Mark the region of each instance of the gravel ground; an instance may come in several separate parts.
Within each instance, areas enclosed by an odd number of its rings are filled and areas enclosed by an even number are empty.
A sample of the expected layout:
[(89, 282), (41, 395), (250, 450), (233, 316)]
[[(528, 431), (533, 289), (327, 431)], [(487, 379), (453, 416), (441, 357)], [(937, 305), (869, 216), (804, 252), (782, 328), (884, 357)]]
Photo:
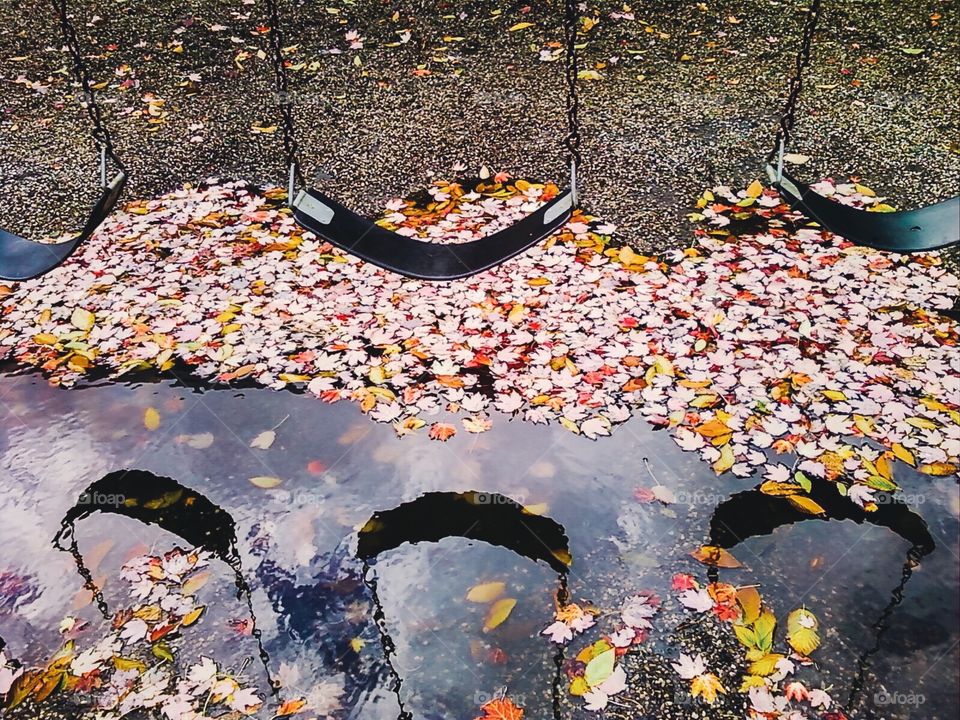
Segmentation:
[[(375, 212), (389, 197), (423, 188), (433, 174), (450, 178), (458, 161), (473, 175), (482, 163), (522, 176), (563, 181), (567, 170), (559, 145), (564, 133), (562, 62), (541, 62), (539, 50), (561, 39), (560, 4), (421, 0), (398, 2), (281, 0), (293, 70), (294, 106), (307, 176), (366, 213)], [(625, 6), (612, 2), (585, 4), (581, 12), (600, 21), (584, 35), (584, 66), (600, 79), (581, 81), (584, 148), (583, 204), (624, 228), (634, 243), (655, 250), (686, 242), (690, 228), (683, 216), (703, 187), (719, 183), (741, 185), (760, 176), (804, 15), (805, 0), (652, 1), (632, 4), (634, 19), (614, 18)], [(269, 64), (255, 54), (266, 43), (256, 28), (266, 21), (265, 0), (70, 0), (98, 82), (106, 83), (101, 99), (131, 174), (128, 197), (148, 197), (212, 175), (283, 185), (285, 173), (280, 131), (256, 133), (251, 127), (277, 124)], [(955, 195), (960, 187), (960, 106), (956, 81), (960, 67), (960, 7), (946, 0), (890, 1), (841, 0), (827, 3), (793, 150), (812, 157), (798, 172), (807, 178), (856, 174), (899, 207), (915, 206)], [(0, 224), (31, 234), (48, 233), (76, 224), (96, 196), (94, 146), (86, 140), (83, 113), (64, 74), (66, 60), (47, 0), (0, 4), (0, 170), (9, 198), (0, 209)], [(348, 30), (357, 30), (364, 37), (362, 49), (349, 49)], [(534, 25), (509, 32), (520, 21)]]

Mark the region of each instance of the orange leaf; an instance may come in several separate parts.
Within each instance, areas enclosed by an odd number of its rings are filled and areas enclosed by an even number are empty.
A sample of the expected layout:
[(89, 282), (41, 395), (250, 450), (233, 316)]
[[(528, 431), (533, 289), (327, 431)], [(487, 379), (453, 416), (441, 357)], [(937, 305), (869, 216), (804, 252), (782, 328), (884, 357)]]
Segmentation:
[(456, 429), (453, 425), (438, 422), (431, 425), (429, 432), (429, 438), (435, 440), (446, 441), (456, 433)]
[(691, 553), (692, 556), (703, 564), (724, 568), (738, 568), (742, 566), (731, 553), (719, 547), (706, 545)]
[(695, 431), (704, 437), (711, 438), (719, 437), (728, 434), (732, 432), (730, 428), (723, 422), (717, 419), (713, 419), (694, 428)]
[(522, 720), (524, 711), (507, 698), (500, 699), (492, 699), (480, 707), (484, 714), (475, 720)]
[(276, 716), (281, 717), (291, 715), (296, 713), (306, 706), (306, 701), (303, 699), (297, 699), (295, 700), (289, 700), (283, 703), (277, 711)]
[(511, 614), (517, 602), (516, 598), (502, 598), (493, 603), (488, 612), (483, 628), (484, 633), (489, 632), (502, 624)]

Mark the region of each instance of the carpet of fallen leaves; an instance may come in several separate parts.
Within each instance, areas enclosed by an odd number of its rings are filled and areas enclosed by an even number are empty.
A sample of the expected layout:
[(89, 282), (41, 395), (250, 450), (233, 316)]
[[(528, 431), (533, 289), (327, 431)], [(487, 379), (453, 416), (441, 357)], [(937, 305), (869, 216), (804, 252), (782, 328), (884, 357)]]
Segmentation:
[[(0, 289), (0, 356), (38, 369), (63, 386), (100, 374), (118, 378), (135, 371), (188, 372), (215, 385), (247, 380), (271, 387), (299, 386), (327, 402), (350, 398), (375, 421), (392, 423), (399, 435), (425, 430), (434, 439), (447, 440), (459, 431), (484, 432), (501, 411), (534, 423), (555, 422), (590, 438), (606, 435), (636, 412), (658, 427), (669, 427), (681, 448), (698, 452), (719, 473), (751, 474), (761, 467), (771, 493), (802, 496), (810, 475), (828, 477), (861, 506), (872, 508), (875, 492), (895, 491), (894, 468), (898, 460), (931, 475), (954, 475), (960, 459), (960, 339), (957, 324), (936, 310), (951, 307), (960, 287), (935, 253), (904, 258), (858, 248), (807, 223), (757, 182), (738, 192), (723, 186), (704, 193), (690, 217), (695, 230), (692, 246), (657, 257), (641, 256), (616, 234), (615, 226), (580, 212), (550, 240), (493, 270), (452, 283), (428, 283), (403, 278), (358, 260), (301, 230), (283, 204), (283, 190), (212, 181), (132, 204), (113, 216), (71, 261), (42, 278)], [(417, 197), (389, 202), (380, 224), (427, 241), (453, 236), (455, 241), (478, 238), (538, 208), (557, 187), (488, 173), (468, 183), (438, 182)], [(839, 201), (879, 211), (888, 209), (867, 187), (824, 182), (816, 188)]]

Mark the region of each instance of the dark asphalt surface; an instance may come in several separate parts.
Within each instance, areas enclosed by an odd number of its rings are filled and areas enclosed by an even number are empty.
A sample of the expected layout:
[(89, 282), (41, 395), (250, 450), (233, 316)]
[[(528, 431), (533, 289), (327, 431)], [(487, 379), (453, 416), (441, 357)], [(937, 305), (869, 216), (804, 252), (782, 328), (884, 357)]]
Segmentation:
[[(541, 62), (538, 50), (562, 39), (560, 3), (398, 1), (281, 1), (293, 70), (294, 107), (306, 173), (325, 190), (370, 214), (390, 197), (421, 189), (435, 176), (475, 175), (480, 164), (532, 178), (565, 180), (562, 62)], [(583, 37), (583, 69), (595, 70), (600, 79), (582, 81), (583, 204), (619, 226), (634, 245), (658, 249), (684, 243), (691, 229), (684, 216), (703, 188), (720, 183), (742, 186), (761, 175), (804, 15), (801, 0), (652, 1), (632, 4), (633, 20), (612, 18), (624, 5), (614, 2), (586, 3), (582, 14), (600, 19)], [(245, 0), (72, 0), (82, 40), (86, 41), (108, 119), (131, 174), (127, 198), (147, 197), (212, 176), (285, 184), (281, 133), (255, 133), (251, 127), (277, 124), (270, 65), (256, 54), (267, 43), (256, 27), (266, 22), (266, 2)], [(806, 178), (856, 175), (899, 208), (947, 198), (960, 190), (960, 6), (949, 1), (871, 2), (844, 0), (827, 3), (792, 151), (812, 157), (797, 173)], [(0, 3), (0, 172), (5, 188), (0, 224), (33, 235), (75, 225), (96, 196), (96, 159), (66, 67), (48, 0)], [(363, 49), (350, 50), (344, 34), (355, 29), (364, 37)], [(43, 94), (16, 79), (48, 86)], [(403, 30), (412, 32), (409, 42), (399, 44)], [(520, 21), (534, 26), (509, 32)]]

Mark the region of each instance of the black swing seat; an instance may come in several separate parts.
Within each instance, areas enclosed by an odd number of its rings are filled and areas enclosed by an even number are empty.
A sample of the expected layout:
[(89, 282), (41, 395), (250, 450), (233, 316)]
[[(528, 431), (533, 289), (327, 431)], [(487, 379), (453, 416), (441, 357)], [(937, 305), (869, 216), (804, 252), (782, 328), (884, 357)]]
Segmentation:
[(467, 277), (496, 266), (545, 239), (564, 225), (572, 217), (573, 191), (566, 190), (519, 222), (484, 238), (461, 244), (441, 244), (422, 241), (392, 232), (359, 215), (314, 189), (300, 191), (293, 205), (295, 219), (305, 228), (339, 248), (379, 267), (416, 279), (442, 281)]
[(19, 281), (31, 279), (45, 274), (60, 264), (70, 256), (80, 244), (89, 238), (110, 213), (116, 204), (125, 186), (126, 178), (124, 172), (119, 172), (104, 189), (81, 232), (75, 238), (59, 243), (44, 243), (34, 242), (0, 228), (0, 279)]
[(960, 196), (933, 205), (913, 210), (889, 213), (869, 212), (837, 203), (815, 192), (807, 185), (784, 173), (778, 181), (776, 169), (768, 165), (767, 170), (773, 184), (792, 207), (832, 232), (857, 245), (903, 254), (936, 250), (960, 244)]

